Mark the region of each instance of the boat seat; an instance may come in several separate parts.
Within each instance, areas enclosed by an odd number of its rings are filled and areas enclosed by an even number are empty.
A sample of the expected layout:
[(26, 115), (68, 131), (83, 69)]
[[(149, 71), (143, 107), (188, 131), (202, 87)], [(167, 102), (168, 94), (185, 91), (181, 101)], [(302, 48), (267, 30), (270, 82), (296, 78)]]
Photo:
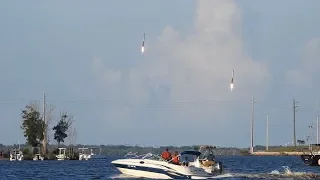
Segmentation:
[(204, 166), (208, 167), (213, 165), (214, 163), (214, 161), (207, 160), (203, 160), (202, 163)]
[(184, 166), (189, 166), (189, 162), (187, 161), (183, 161), (182, 164)]
[(215, 156), (213, 154), (209, 154), (206, 159), (210, 161), (214, 161), (215, 160)]

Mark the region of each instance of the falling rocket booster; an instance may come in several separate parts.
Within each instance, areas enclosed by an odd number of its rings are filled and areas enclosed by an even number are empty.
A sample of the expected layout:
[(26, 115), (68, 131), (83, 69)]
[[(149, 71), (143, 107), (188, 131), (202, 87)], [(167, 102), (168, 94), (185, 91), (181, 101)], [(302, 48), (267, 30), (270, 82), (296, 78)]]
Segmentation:
[(232, 75), (231, 84), (235, 83), (234, 82), (234, 70), (232, 70)]
[(230, 87), (231, 91), (231, 93), (234, 87), (234, 68), (232, 71), (232, 75)]
[(144, 32), (142, 45), (144, 47), (145, 38), (145, 34)]
[(141, 48), (141, 53), (143, 54), (144, 53), (144, 49), (145, 39), (145, 32), (144, 34)]

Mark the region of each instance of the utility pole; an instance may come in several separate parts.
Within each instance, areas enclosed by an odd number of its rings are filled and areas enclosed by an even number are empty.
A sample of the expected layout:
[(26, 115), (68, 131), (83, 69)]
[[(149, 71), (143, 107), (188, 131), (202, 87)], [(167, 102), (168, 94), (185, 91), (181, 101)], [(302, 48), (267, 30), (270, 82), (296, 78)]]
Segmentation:
[(317, 131), (316, 135), (317, 133), (317, 139), (316, 137), (317, 143), (318, 145), (319, 143), (319, 117), (317, 117)]
[(254, 96), (252, 96), (252, 111), (251, 126), (251, 140), (250, 153), (253, 154), (253, 142), (254, 128), (253, 129), (254, 125)]
[(43, 145), (42, 143), (43, 147), (43, 152), (44, 156), (46, 153), (47, 137), (47, 129), (46, 114), (46, 96), (44, 92), (43, 97), (43, 119), (44, 123), (43, 123), (45, 127), (42, 129), (44, 129), (43, 134)]
[(45, 123), (46, 120), (46, 96), (44, 92), (43, 97), (43, 119)]
[(297, 103), (293, 97), (293, 140), (295, 148), (296, 146), (296, 115), (297, 109), (295, 108), (299, 107), (295, 104)]
[(267, 113), (266, 126), (266, 151), (268, 151), (268, 122), (269, 120), (268, 115)]

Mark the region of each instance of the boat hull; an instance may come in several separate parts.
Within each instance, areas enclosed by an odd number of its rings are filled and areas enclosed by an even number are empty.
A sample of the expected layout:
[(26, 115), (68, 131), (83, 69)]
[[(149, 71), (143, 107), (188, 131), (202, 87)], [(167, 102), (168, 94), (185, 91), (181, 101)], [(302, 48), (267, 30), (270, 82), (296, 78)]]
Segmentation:
[(207, 179), (213, 176), (213, 174), (210, 174), (204, 171), (204, 169), (191, 166), (187, 167), (185, 166), (175, 165), (167, 162), (161, 161), (152, 160), (132, 159), (122, 159), (120, 160), (116, 160), (111, 162), (121, 173), (132, 176), (138, 177), (158, 179), (192, 179), (196, 178), (197, 179), (202, 178)]
[(320, 155), (315, 155), (303, 154), (305, 155), (301, 155), (301, 158), (304, 163), (305, 164), (311, 166), (320, 166), (320, 161), (319, 163), (320, 157)]
[(121, 167), (117, 167), (117, 168), (121, 173), (132, 176), (139, 177), (147, 178), (158, 179), (175, 179), (167, 175), (162, 173), (152, 172), (151, 172), (144, 170), (133, 169)]

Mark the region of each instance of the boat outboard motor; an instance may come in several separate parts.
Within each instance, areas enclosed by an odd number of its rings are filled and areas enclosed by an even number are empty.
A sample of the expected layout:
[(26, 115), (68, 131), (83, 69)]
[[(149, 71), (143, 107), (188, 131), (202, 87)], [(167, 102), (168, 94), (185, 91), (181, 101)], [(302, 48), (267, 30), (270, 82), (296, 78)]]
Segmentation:
[(202, 161), (202, 163), (205, 167), (209, 167), (212, 166), (212, 169), (217, 163), (215, 159), (215, 156), (213, 154), (209, 154), (206, 158), (206, 159)]
[(212, 173), (214, 172), (218, 173), (222, 173), (223, 168), (222, 163), (223, 162), (220, 161), (216, 162), (212, 167), (212, 171), (211, 169)]

